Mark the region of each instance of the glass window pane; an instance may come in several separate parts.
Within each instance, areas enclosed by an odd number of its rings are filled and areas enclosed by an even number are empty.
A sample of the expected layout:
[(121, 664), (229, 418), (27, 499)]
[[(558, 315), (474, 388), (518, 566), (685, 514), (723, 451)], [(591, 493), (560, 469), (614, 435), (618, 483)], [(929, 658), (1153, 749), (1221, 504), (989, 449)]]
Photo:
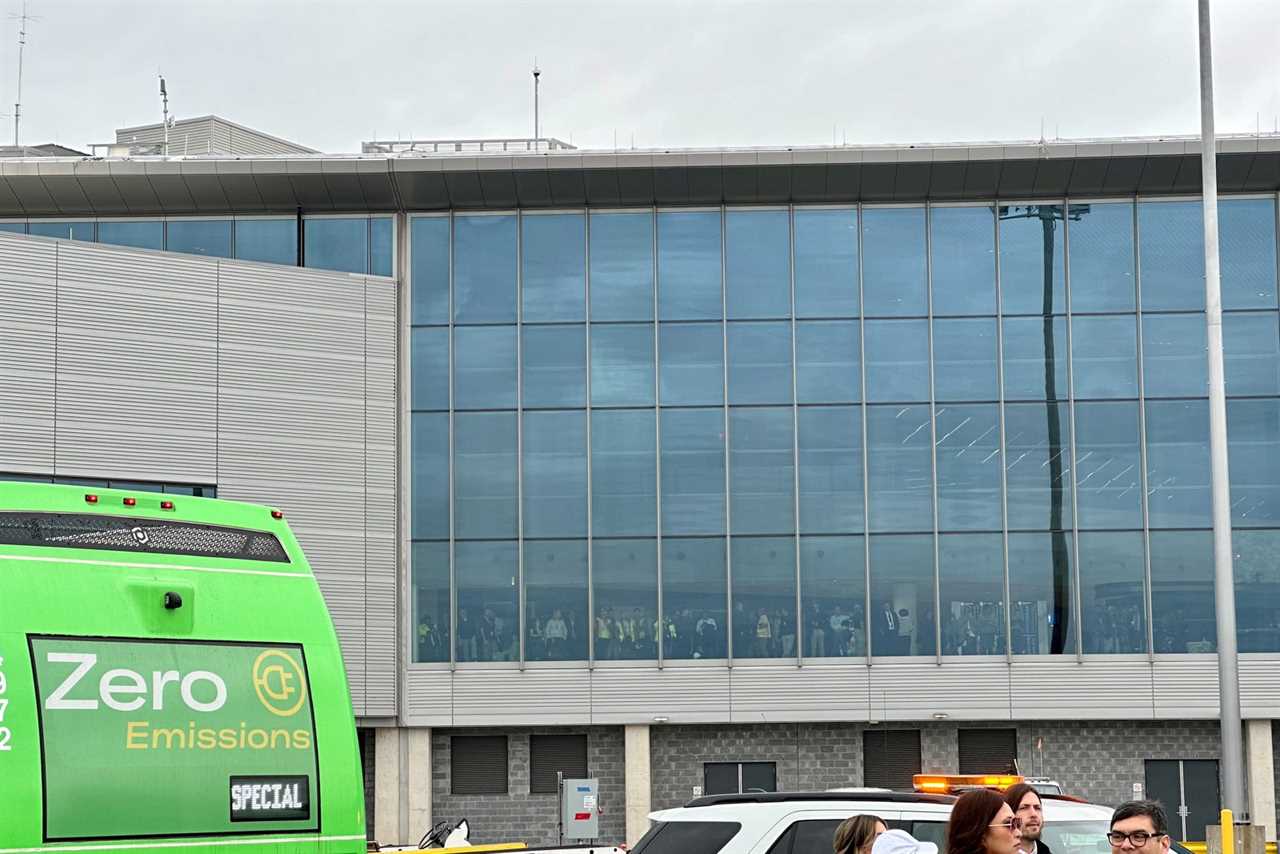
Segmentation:
[(368, 219), (364, 217), (304, 219), (304, 263), (307, 267), (363, 274), (368, 272), (369, 248)]
[(723, 316), (721, 270), (721, 217), (718, 211), (708, 212), (662, 212), (658, 214), (658, 286), (659, 318), (663, 320), (719, 319)]
[(732, 539), (732, 587), (734, 604), (732, 653), (735, 658), (772, 658), (795, 656), (796, 625), (794, 616), (796, 597), (795, 539), (788, 537), (747, 537)]
[(785, 210), (731, 210), (726, 213), (726, 292), (727, 316), (732, 319), (755, 319), (788, 318), (791, 314), (790, 232), (789, 212)]
[(1002, 319), (1005, 396), (1006, 400), (1065, 400), (1068, 395), (1067, 369), (1068, 365), (1066, 320), (1063, 316), (1051, 317), (1011, 317)]
[(873, 536), (870, 542), (871, 602), (869, 618), (871, 626), (872, 655), (879, 656), (935, 655), (934, 582), (934, 544), (932, 535), (908, 535), (904, 536)]
[(804, 536), (800, 541), (800, 559), (803, 623), (803, 655), (816, 658), (846, 656), (862, 657), (866, 655), (865, 606), (865, 559), (863, 537)]
[(529, 661), (586, 661), (588, 644), (587, 545), (584, 540), (525, 541), (524, 579), (525, 589), (525, 656)]
[(718, 405), (724, 402), (724, 332), (721, 322), (711, 323), (664, 323), (659, 326), (660, 398), (662, 405)]
[(411, 417), (411, 470), (412, 484), (411, 507), (411, 535), (414, 539), (425, 538), (449, 538), (449, 422), (447, 413), (414, 413)]
[(414, 627), (413, 662), (444, 662), (449, 660), (450, 653), (449, 642), (450, 594), (449, 547), (447, 542), (414, 542), (411, 549), (412, 599)]
[(940, 530), (999, 530), (1001, 526), (1001, 467), (998, 405), (955, 405), (939, 406), (936, 411), (936, 437), (938, 508), (938, 523)]
[(591, 319), (599, 321), (622, 320), (653, 320), (654, 305), (653, 215), (648, 211), (639, 213), (592, 213), (590, 220), (590, 263)]
[(1065, 313), (1067, 309), (1065, 291), (1063, 205), (1040, 204), (1036, 205), (1004, 206), (999, 207), (1000, 231), (1000, 258), (1001, 312), (1007, 314), (1033, 314), (1048, 315)]
[(1208, 402), (1204, 400), (1188, 401), (1150, 401), (1146, 403), (1148, 516), (1150, 528), (1211, 527), (1211, 506)]
[(994, 315), (996, 311), (995, 268), (995, 221), (993, 208), (989, 206), (977, 207), (936, 207), (931, 209), (932, 293), (932, 310), (934, 315)]
[(517, 260), (516, 217), (512, 215), (459, 215), (454, 218), (454, 319), (456, 323), (516, 322)]
[(1276, 312), (1242, 314), (1228, 313), (1223, 314), (1223, 330), (1222, 337), (1224, 350), (1226, 394), (1231, 395), (1280, 395), (1280, 338)]
[(524, 537), (570, 537), (585, 536), (587, 525), (586, 412), (582, 410), (562, 411), (524, 412), (523, 444)]
[(1076, 399), (1105, 398), (1137, 398), (1137, 368), (1136, 319), (1132, 316), (1092, 316), (1072, 318), (1072, 363), (1074, 374), (1074, 391)]
[(457, 587), (458, 624), (457, 629), (457, 657), (459, 662), (480, 661), (515, 661), (518, 657), (518, 563), (517, 542), (458, 542), (455, 546), (455, 575)]
[(925, 208), (865, 208), (862, 215), (863, 238), (863, 285), (864, 311), (867, 316), (925, 316), (928, 312), (926, 261)]
[[(95, 238), (94, 221), (50, 221), (32, 220), (25, 230), (28, 234), (56, 238), (93, 242)], [(3, 226), (14, 225), (15, 229), (4, 228), (0, 230), (12, 230), (22, 234), (24, 227), (22, 223), (7, 223)]]
[[(28, 232), (28, 224), (24, 221), (8, 221), (6, 222), (0, 222), (0, 232), (24, 234)], [(63, 231), (60, 224), (55, 230), (58, 233), (52, 234), (46, 234), (42, 232), (33, 232), (44, 236), (61, 237), (66, 233), (69, 238), (69, 233)]]
[(666, 632), (664, 644), (664, 656), (671, 659), (726, 658), (728, 629), (726, 607), (727, 591), (725, 538), (665, 539), (662, 543), (662, 587)]
[(833, 403), (856, 402), (860, 399), (860, 333), (858, 321), (800, 321), (796, 323), (796, 394), (799, 403)]
[[(594, 654), (596, 660), (654, 660), (657, 656), (657, 544), (655, 540), (637, 539), (633, 540), (595, 540), (592, 546), (592, 580), (596, 610), (592, 623), (595, 627), (606, 630), (608, 635), (602, 644), (598, 631)], [(620, 618), (624, 621), (624, 629), (620, 632), (615, 628)], [(630, 626), (634, 631), (634, 639), (627, 630)]]
[(596, 406), (654, 406), (654, 330), (652, 324), (592, 324), (590, 332), (591, 340), (591, 405)]
[(856, 317), (859, 313), (857, 212), (853, 209), (811, 209), (797, 208), (794, 213), (795, 312), (797, 317)]
[(1141, 477), (1137, 404), (1128, 402), (1118, 403), (1078, 403), (1075, 408), (1077, 465), (1076, 474), (1077, 504), (1080, 529), (1141, 528)]
[(1222, 303), (1224, 309), (1257, 308), (1274, 308), (1277, 303), (1276, 270), (1276, 220), (1274, 199), (1228, 199), (1218, 201)]
[(447, 328), (435, 328), (419, 327), (411, 330), (411, 407), (415, 410), (447, 410), (449, 405), (449, 337)]
[(728, 395), (730, 404), (763, 404), (792, 403), (792, 343), (790, 322), (730, 322), (727, 329), (728, 369)]
[(526, 215), (521, 218), (523, 263), (522, 277), (523, 321), (528, 322), (585, 320), (585, 227), (583, 214)]
[(997, 342), (996, 323), (995, 319), (942, 319), (934, 321), (934, 338), (933, 343), (935, 396), (937, 400), (984, 400), (993, 401), (998, 399)]
[(449, 322), (449, 219), (445, 217), (415, 217), (410, 220), (411, 242), (412, 307), (412, 324), (443, 324)]
[(867, 401), (923, 401), (929, 399), (929, 333), (927, 320), (869, 320), (864, 323), (867, 395)]
[(236, 219), (234, 226), (234, 254), (237, 259), (294, 266), (298, 265), (298, 226), (295, 218), (268, 218), (264, 219)]
[(1134, 310), (1136, 297), (1134, 266), (1134, 211), (1132, 202), (1073, 204), (1069, 206), (1070, 216), (1069, 230), (1071, 275), (1071, 303), (1073, 312), (1118, 312)]
[(517, 398), (516, 327), (512, 326), (460, 327), (454, 330), (454, 406), (459, 409), (515, 409)]
[(1012, 652), (1017, 655), (1075, 654), (1077, 648), (1073, 615), (1072, 535), (1067, 532), (1059, 531), (1052, 533), (1014, 533), (1009, 535), (1008, 548), (1010, 594), (1011, 598)]
[(389, 277), (393, 275), (394, 266), (393, 251), (393, 220), (389, 217), (369, 217), (370, 248), (369, 272), (374, 275)]
[(872, 406), (867, 408), (867, 457), (869, 476), (869, 516), (871, 531), (929, 531), (933, 529), (932, 475), (930, 414), (928, 405), (896, 406)]
[(939, 567), (943, 655), (1005, 655), (1004, 561), (1002, 537), (998, 534), (948, 534), (939, 536)]
[(862, 437), (861, 412), (856, 406), (838, 407), (803, 407), (798, 410), (798, 431), (800, 510), (800, 532), (805, 533), (847, 533), (862, 532), (864, 525)]
[(1173, 315), (1143, 314), (1142, 321), (1144, 381), (1144, 394), (1148, 397), (1175, 396), (1205, 396), (1208, 392), (1207, 365), (1206, 320), (1203, 314), (1185, 314)]
[(656, 434), (655, 413), (651, 410), (598, 410), (591, 413), (592, 439), (591, 443), (593, 532), (595, 537), (649, 535), (656, 534)]
[(1280, 400), (1230, 400), (1227, 404), (1232, 524), (1239, 527), (1270, 527), (1280, 525)]
[(1069, 410), (1065, 403), (1005, 404), (1006, 477), (1008, 525), (1011, 530), (1060, 530), (1072, 528), (1071, 464)]
[(786, 533), (795, 530), (794, 508), (793, 411), (790, 407), (730, 409), (730, 516), (732, 532), (736, 534)]
[(1142, 202), (1138, 204), (1142, 306), (1144, 310), (1203, 310), (1205, 297), (1202, 203), (1198, 201)]
[(725, 534), (725, 505), (724, 412), (720, 409), (661, 410), (662, 528), (663, 534)]
[(1217, 650), (1216, 637), (1213, 543), (1213, 534), (1209, 531), (1163, 531), (1150, 534), (1152, 617), (1154, 652), (1159, 653), (1211, 653)]
[(586, 341), (584, 324), (568, 325), (525, 326), (522, 331), (523, 365), (523, 406), (528, 407), (565, 407), (584, 406), (586, 402)]
[(160, 221), (125, 221), (104, 219), (98, 222), (98, 241), (102, 243), (155, 250), (164, 250), (164, 223)]
[(1143, 653), (1147, 651), (1144, 580), (1145, 573), (1143, 541), (1141, 532), (1080, 532), (1079, 537), (1080, 580), (1083, 615), (1083, 653), (1090, 654)]
[(505, 413), (459, 413), (454, 416), (454, 535), (459, 538), (496, 538), (516, 536), (517, 492), (516, 414)]
[(1274, 617), (1280, 609), (1280, 531), (1246, 531), (1233, 531), (1233, 558), (1238, 644), (1238, 652), (1280, 652), (1280, 627)]

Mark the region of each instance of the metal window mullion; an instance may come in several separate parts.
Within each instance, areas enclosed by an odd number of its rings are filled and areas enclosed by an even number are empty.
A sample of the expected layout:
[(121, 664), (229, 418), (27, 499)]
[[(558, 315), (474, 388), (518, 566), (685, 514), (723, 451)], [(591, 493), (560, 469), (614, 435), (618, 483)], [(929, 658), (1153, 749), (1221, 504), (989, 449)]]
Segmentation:
[(725, 471), (724, 475), (725, 545), (727, 628), (726, 642), (727, 666), (731, 669), (735, 660), (733, 614), (732, 539), (731, 480), (730, 455), (731, 437), (729, 427), (729, 406), (728, 365), (729, 357), (727, 339), (728, 332), (726, 266), (727, 242), (727, 215), (725, 205), (719, 207), (720, 217), (720, 259), (721, 277), (723, 376), (723, 449)]
[(795, 616), (793, 626), (796, 648), (796, 663), (798, 667), (803, 666), (803, 630), (800, 528), (800, 467), (798, 437), (798, 376), (797, 353), (796, 289), (794, 260), (795, 252), (795, 208), (792, 204), (789, 208), (789, 274), (791, 329), (792, 408), (793, 422), (793, 524), (795, 575)]
[(1008, 498), (1007, 475), (1007, 434), (1005, 418), (1005, 400), (1003, 358), (1003, 322), (999, 313), (1002, 306), (1002, 287), (1000, 271), (1000, 244), (998, 206), (992, 206), (995, 262), (995, 281), (997, 349), (997, 383), (998, 401), (997, 406), (999, 453), (1003, 572), (1004, 576), (1005, 644), (1006, 664), (1012, 665), (1012, 607), (1009, 546)]
[(655, 529), (656, 551), (657, 617), (656, 629), (657, 637), (656, 651), (658, 669), (664, 667), (666, 627), (663, 584), (662, 500), (661, 427), (659, 320), (658, 288), (659, 282), (657, 209), (650, 210), (651, 225), (652, 301), (653, 310), (652, 317), (654, 332), (654, 384), (655, 396), (654, 419), (655, 451)]
[(523, 211), (517, 210), (516, 249), (516, 335), (517, 382), (516, 397), (517, 455), (516, 463), (517, 485), (517, 598), (518, 612), (516, 622), (519, 634), (518, 645), (518, 662), (520, 671), (524, 669), (526, 661), (525, 637), (526, 633), (525, 618), (526, 597), (524, 547), (524, 480), (523, 476), (524, 456), (522, 329), (523, 321)]
[(939, 515), (938, 502), (937, 428), (936, 420), (937, 410), (934, 356), (934, 322), (933, 309), (931, 240), (932, 224), (932, 206), (926, 202), (925, 211), (926, 294), (927, 298), (929, 392), (931, 458), (932, 524), (934, 583), (935, 663), (942, 665), (942, 631), (941, 592)]
[(457, 588), (455, 558), (455, 532), (456, 522), (455, 499), (455, 446), (454, 327), (454, 215), (451, 211), (448, 216), (448, 242), (447, 347), (448, 395), (447, 431), (448, 457), (448, 510), (449, 520), (448, 559), (450, 602), (450, 669), (455, 670), (458, 662), (457, 647)]
[(594, 518), (593, 507), (592, 424), (590, 403), (591, 399), (591, 352), (590, 348), (591, 314), (591, 294), (590, 211), (584, 211), (584, 251), (585, 255), (584, 274), (584, 331), (585, 409), (586, 507), (587, 613), (587, 661), (589, 670), (594, 668), (595, 658), (594, 638), (595, 612), (593, 531)]
[[(1063, 205), (1064, 242), (1063, 248), (1064, 264), (1064, 296), (1066, 303), (1067, 399), (1070, 454), (1070, 476), (1072, 511), (1072, 543), (1073, 569), (1076, 648), (1076, 663), (1083, 663), (1083, 596), (1081, 579), (1078, 495), (1077, 451), (1074, 384), (1074, 365), (1072, 295), (1070, 279), (1069, 232), (1069, 202), (1064, 198)], [(1052, 313), (1048, 321), (1053, 322)]]
[(1136, 200), (1132, 207), (1133, 236), (1135, 275), (1137, 380), (1138, 384), (1138, 417), (1140, 464), (1141, 503), (1144, 567), (1144, 607), (1146, 650), (1149, 662), (1154, 662), (1153, 614), (1148, 482), (1148, 465), (1145, 404), (1143, 319), (1140, 247), (1140, 224)]
[[(855, 208), (855, 242), (857, 254), (857, 279), (859, 306), (858, 312), (860, 363), (860, 401), (859, 408), (861, 420), (863, 511), (864, 528), (862, 537), (864, 546), (864, 616), (865, 666), (871, 668), (873, 655), (871, 622), (872, 614), (870, 542), (871, 538), (869, 515), (870, 504), (869, 487), (869, 456), (867, 374), (865, 323), (865, 305), (863, 271), (863, 236), (862, 213), (863, 207), (860, 202)], [(868, 715), (870, 716), (871, 682), (868, 670)]]

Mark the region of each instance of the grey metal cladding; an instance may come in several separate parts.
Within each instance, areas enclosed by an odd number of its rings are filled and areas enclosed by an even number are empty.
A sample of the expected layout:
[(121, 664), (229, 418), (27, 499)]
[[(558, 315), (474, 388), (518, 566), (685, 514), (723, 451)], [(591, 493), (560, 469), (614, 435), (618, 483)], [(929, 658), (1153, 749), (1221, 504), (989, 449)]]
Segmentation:
[[(58, 337), (57, 473), (157, 480), (211, 482), (215, 479), (216, 331), (216, 267), (211, 263), (196, 258), (68, 242), (57, 243)], [(112, 424), (127, 425), (125, 430), (108, 429)]]
[(3, 233), (0, 237), (0, 317), (4, 318), (5, 334), (0, 336), (0, 470), (46, 474), (54, 470), (55, 352), (55, 301), (51, 298), (56, 288), (55, 267), (56, 243)]
[(132, 214), (149, 214), (162, 212), (162, 205), (154, 187), (146, 177), (146, 164), (139, 162), (112, 162), (104, 164), (85, 164), (82, 172), (90, 171), (88, 167), (99, 167), (98, 172), (104, 165), (114, 178), (119, 176), (115, 182), (127, 211)]
[(583, 170), (555, 169), (548, 169), (546, 173), (550, 185), (552, 202), (556, 206), (580, 206), (585, 204), (587, 199), (587, 186)]
[(522, 170), (515, 173), (516, 190), (519, 197), (520, 205), (526, 207), (548, 207), (553, 205), (550, 182), (546, 170)]
[(396, 317), (397, 295), (394, 281), (368, 276), (364, 280), (365, 310), (365, 503), (366, 525), (365, 558), (365, 662), (366, 686), (364, 715), (389, 716), (398, 713), (396, 683), (400, 668), (397, 625), (396, 452)]

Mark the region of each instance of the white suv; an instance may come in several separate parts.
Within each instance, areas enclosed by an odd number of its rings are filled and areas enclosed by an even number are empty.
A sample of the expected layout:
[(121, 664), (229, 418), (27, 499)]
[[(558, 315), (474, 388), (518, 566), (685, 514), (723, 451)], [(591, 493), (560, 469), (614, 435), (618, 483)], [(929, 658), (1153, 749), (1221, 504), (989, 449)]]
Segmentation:
[[(881, 817), (889, 827), (905, 829), (918, 839), (938, 843), (941, 854), (945, 854), (946, 825), (955, 796), (870, 790), (834, 791), (815, 793), (765, 793), (709, 796), (691, 800), (686, 806), (652, 813), (650, 829), (633, 850), (631, 854), (831, 854), (834, 829), (848, 816), (870, 813)], [(1055, 854), (1111, 854), (1105, 834), (1109, 831), (1112, 808), (1044, 795), (1045, 841)]]

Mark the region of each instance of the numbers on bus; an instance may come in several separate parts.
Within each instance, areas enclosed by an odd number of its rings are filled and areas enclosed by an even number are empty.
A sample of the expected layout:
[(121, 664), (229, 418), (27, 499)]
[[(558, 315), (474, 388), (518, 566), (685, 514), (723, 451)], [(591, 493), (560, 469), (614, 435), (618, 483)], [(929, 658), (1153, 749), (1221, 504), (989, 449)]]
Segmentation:
[(7, 689), (7, 681), (4, 673), (0, 670), (0, 695), (6, 694)]
[(0, 727), (0, 752), (9, 752), (11, 748), (10, 744), (11, 732), (8, 727)]
[(0, 698), (0, 723), (2, 723), (8, 706), (9, 700), (7, 699)]
[[(10, 752), (12, 748), (10, 742), (12, 734), (8, 726), (0, 726), (0, 752)], [(0, 723), (3, 722), (9, 701), (0, 696)], [(7, 680), (4, 672), (0, 669), (0, 695), (7, 693)], [(4, 662), (4, 658), (0, 656), (0, 667)]]

